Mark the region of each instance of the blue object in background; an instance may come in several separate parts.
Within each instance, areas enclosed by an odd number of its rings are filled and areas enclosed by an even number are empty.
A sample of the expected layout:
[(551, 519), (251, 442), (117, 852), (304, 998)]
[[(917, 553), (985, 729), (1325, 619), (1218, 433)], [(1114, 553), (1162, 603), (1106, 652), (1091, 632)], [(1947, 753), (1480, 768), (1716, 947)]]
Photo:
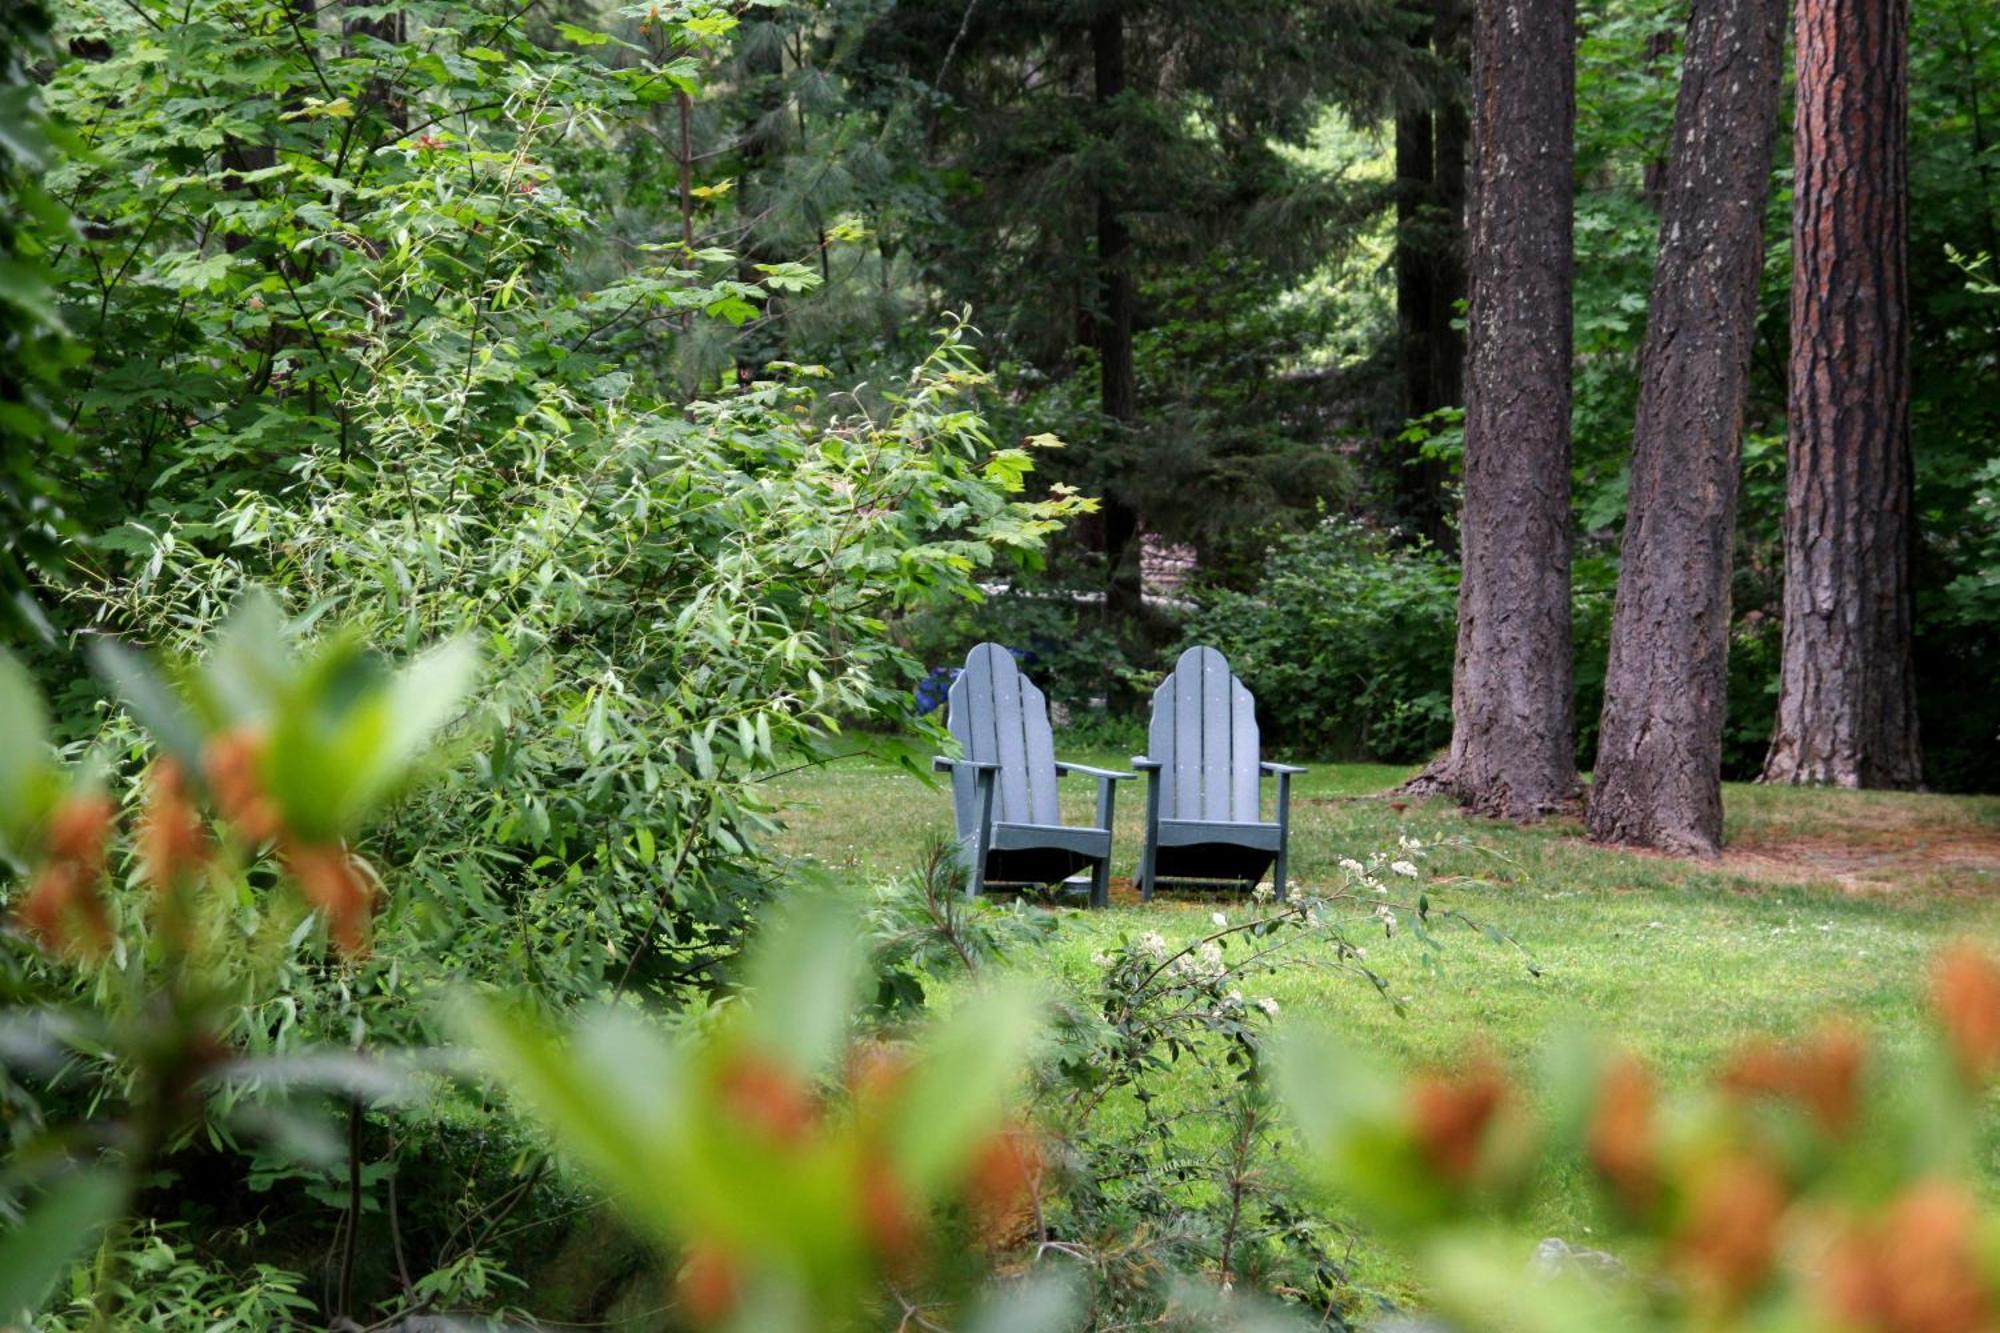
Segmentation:
[[(957, 666), (939, 666), (933, 668), (918, 682), (913, 691), (917, 703), (919, 716), (927, 715), (945, 705), (951, 685), (956, 681), (964, 668)], [(1006, 646), (1006, 650), (1020, 667), (1031, 667), (1040, 659), (1035, 650)]]
[(951, 685), (962, 671), (962, 667), (950, 666), (942, 666), (931, 669), (915, 686), (914, 693), (920, 717), (929, 714), (945, 705)]

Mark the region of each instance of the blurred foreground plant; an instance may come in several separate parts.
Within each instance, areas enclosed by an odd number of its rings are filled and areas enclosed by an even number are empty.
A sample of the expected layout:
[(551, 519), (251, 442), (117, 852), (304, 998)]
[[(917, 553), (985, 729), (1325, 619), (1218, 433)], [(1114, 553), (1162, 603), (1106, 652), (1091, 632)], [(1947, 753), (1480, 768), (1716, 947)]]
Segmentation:
[(831, 900), (808, 898), (766, 930), (750, 963), (749, 995), (671, 1028), (628, 1007), (607, 1009), (557, 1035), (488, 999), (467, 1003), (461, 1028), (495, 1075), (546, 1125), (565, 1154), (601, 1182), (625, 1216), (677, 1267), (676, 1301), (695, 1323), (761, 1332), (894, 1326), (924, 1313), (924, 1325), (971, 1300), (988, 1256), (1010, 1241), (1034, 1208), (1042, 1172), (1040, 1151), (1014, 1109), (1037, 1021), (1025, 996), (1003, 988), (982, 991), (908, 1040), (858, 1039), (853, 1026), (867, 962), (858, 919)]
[[(0, 655), (0, 855), (14, 874), (1, 1052), (12, 1072), (38, 1077), (46, 1089), (85, 1087), (81, 1120), (48, 1120), (26, 1085), (8, 1085), (13, 1141), (0, 1196), (12, 1224), (0, 1246), (0, 1318), (33, 1309), (72, 1254), (120, 1215), (165, 1152), (201, 1132), (272, 1130), (277, 1111), (253, 1094), (302, 1086), (379, 1097), (396, 1085), (380, 1066), (341, 1055), (259, 1055), (249, 1015), (311, 936), (309, 913), (317, 913), (341, 958), (363, 956), (380, 880), (348, 841), (416, 777), (438, 731), (460, 711), (476, 666), (469, 647), (452, 641), (395, 670), (352, 634), (330, 634), (302, 658), (291, 651), (275, 606), (253, 594), (214, 637), (203, 658), (156, 669), (135, 653), (103, 640), (93, 657), (152, 736), (151, 763), (129, 787), (138, 818), (123, 822), (110, 763), (101, 751), (74, 767), (57, 759), (40, 699), (21, 666)], [(116, 1237), (106, 1239), (86, 1302), (98, 1324), (110, 1319), (119, 1288)]]
[[(1491, 1056), (1475, 1053), (1452, 1070), (1399, 1080), (1324, 1036), (1290, 1033), (1280, 1060), (1280, 1082), (1315, 1173), (1342, 1203), (1414, 1250), (1428, 1296), (1453, 1329), (1564, 1333), (1604, 1330), (1732, 1329), (1840, 1333), (1978, 1333), (2000, 1325), (2000, 1216), (1977, 1188), (1984, 1122), (2000, 1060), (2000, 966), (1981, 949), (1960, 944), (1935, 961), (1929, 981), (1934, 1038), (1911, 1058), (1897, 1058), (1839, 1020), (1789, 1044), (1763, 1038), (1742, 1045), (1705, 1086), (1670, 1099), (1637, 1056), (1581, 1037), (1550, 1046), (1540, 1071), (1540, 1115), (1522, 1082)], [(1544, 1241), (1531, 1268), (1516, 1239), (1540, 1177), (1581, 1167), (1601, 1184), (1603, 1251), (1574, 1251), (1560, 1241)]]

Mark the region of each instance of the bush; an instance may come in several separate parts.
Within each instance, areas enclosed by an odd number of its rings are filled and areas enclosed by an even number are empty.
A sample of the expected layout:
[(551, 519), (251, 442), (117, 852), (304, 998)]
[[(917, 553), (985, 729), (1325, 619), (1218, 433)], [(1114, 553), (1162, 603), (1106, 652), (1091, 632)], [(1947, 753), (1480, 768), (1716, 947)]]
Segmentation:
[(1256, 694), (1266, 738), (1321, 755), (1403, 761), (1419, 759), (1448, 742), (1451, 728), (1451, 683), (1456, 631), (1457, 571), (1436, 551), (1394, 549), (1381, 536), (1345, 519), (1327, 519), (1309, 532), (1282, 538), (1268, 552), (1261, 577), (1252, 591), (1210, 590), (1188, 624), (1188, 640), (1219, 647)]

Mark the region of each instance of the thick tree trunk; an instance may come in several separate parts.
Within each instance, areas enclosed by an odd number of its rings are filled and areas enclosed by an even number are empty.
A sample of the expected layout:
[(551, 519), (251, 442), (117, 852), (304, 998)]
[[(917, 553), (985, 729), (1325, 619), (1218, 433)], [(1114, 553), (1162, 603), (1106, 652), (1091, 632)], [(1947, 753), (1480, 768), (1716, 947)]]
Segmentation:
[[(1099, 298), (1096, 339), (1099, 358), (1101, 411), (1109, 431), (1127, 438), (1137, 417), (1137, 393), (1133, 346), (1136, 300), (1131, 239), (1113, 189), (1101, 182), (1096, 196), (1096, 215)], [(1103, 500), (1104, 550), (1108, 573), (1107, 610), (1115, 621), (1138, 612), (1142, 605), (1137, 535), (1140, 515), (1115, 483)], [(1114, 6), (1107, 8), (1092, 21), (1091, 34), (1096, 99), (1101, 109), (1116, 99), (1126, 88), (1125, 34), (1122, 13)], [(1130, 438), (1114, 441), (1120, 455), (1131, 449)]]
[(1588, 826), (1592, 838), (1694, 854), (1713, 854), (1722, 838), (1721, 757), (1726, 701), (1731, 551), (1763, 246), (1763, 222), (1779, 96), (1786, 0), (1695, 0), (1687, 31), (1641, 374), (1622, 553)]
[(1867, 787), (1915, 787), (1922, 780), (1912, 659), (1911, 508), (1907, 249), (1907, 0), (1799, 0), (1796, 23), (1795, 181), (1783, 656), (1777, 725), (1763, 774), (1764, 781)]
[[(1434, 274), (1430, 292), (1434, 307), (1431, 322), (1436, 350), (1431, 359), (1433, 379), (1431, 398), (1436, 408), (1461, 406), (1464, 402), (1465, 337), (1454, 324), (1460, 317), (1459, 305), (1467, 296), (1466, 257), (1466, 152), (1471, 130), (1463, 86), (1452, 86), (1442, 98), (1433, 118), (1435, 137), (1432, 201), (1438, 228), (1433, 254)], [(1437, 0), (1433, 44), (1439, 58), (1456, 71), (1467, 72), (1470, 58), (1469, 15), (1465, 0)], [(1452, 546), (1452, 535), (1447, 527), (1441, 544)]]
[(1572, 236), (1575, 0), (1479, 0), (1475, 8), (1473, 210), (1469, 251), (1471, 276), (1458, 641), (1454, 675), (1454, 732), (1448, 755), (1413, 783), (1414, 790), (1445, 790), (1475, 810), (1510, 818), (1531, 818), (1569, 805), (1575, 793), (1570, 586), (1571, 525), (1570, 468)]

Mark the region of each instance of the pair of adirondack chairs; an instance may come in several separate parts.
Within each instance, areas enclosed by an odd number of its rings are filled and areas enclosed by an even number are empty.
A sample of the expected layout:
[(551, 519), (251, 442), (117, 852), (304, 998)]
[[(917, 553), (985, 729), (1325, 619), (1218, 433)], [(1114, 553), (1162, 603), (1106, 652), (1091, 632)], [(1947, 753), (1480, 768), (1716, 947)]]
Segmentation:
[[(937, 757), (934, 768), (951, 772), (957, 833), (969, 871), (968, 895), (977, 896), (990, 884), (1056, 885), (1088, 870), (1091, 904), (1106, 906), (1117, 784), (1135, 775), (1056, 760), (1045, 696), (999, 644), (975, 646), (947, 696), (948, 728), (961, 747), (962, 757)], [(1147, 776), (1146, 840), (1138, 877), (1142, 898), (1150, 899), (1160, 880), (1256, 883), (1270, 869), (1277, 897), (1285, 896), (1290, 777), (1305, 769), (1261, 760), (1253, 698), (1213, 647), (1189, 648), (1154, 694), (1147, 755), (1133, 758), (1133, 767)], [(1098, 782), (1095, 823), (1089, 827), (1063, 824), (1056, 782), (1073, 772)], [(1278, 779), (1275, 823), (1262, 819), (1260, 784), (1267, 775)]]

